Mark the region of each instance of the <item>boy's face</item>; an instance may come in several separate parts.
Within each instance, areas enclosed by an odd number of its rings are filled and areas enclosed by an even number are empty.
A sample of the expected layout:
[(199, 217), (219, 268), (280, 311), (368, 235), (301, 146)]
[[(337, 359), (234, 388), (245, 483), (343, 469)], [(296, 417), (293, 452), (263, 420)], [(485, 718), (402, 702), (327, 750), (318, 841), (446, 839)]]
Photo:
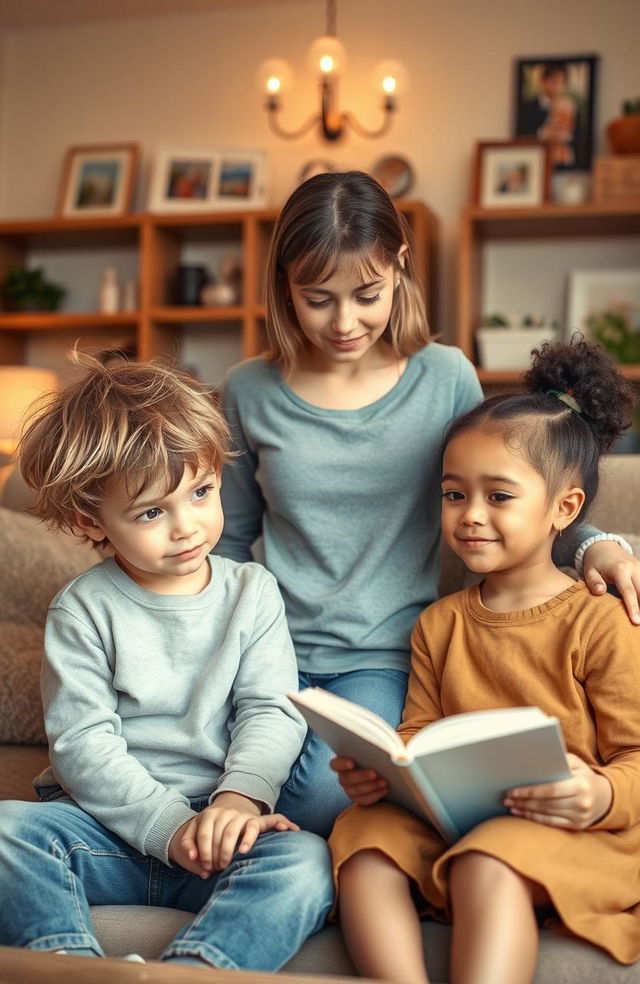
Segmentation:
[(90, 537), (98, 542), (107, 537), (120, 565), (136, 583), (150, 591), (161, 594), (194, 594), (204, 589), (209, 580), (210, 572), (207, 555), (219, 540), (223, 526), (223, 516), (220, 498), (220, 481), (214, 473), (201, 471), (196, 474), (186, 466), (181, 482), (173, 492), (165, 495), (159, 482), (150, 485), (132, 502), (123, 479), (112, 480), (97, 520), (78, 516), (78, 524)]

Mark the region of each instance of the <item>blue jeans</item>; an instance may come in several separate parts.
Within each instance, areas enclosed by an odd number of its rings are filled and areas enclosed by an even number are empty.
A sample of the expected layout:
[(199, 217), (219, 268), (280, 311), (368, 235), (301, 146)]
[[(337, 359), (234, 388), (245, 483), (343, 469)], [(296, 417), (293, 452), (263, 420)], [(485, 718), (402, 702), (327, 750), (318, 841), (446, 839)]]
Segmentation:
[[(0, 944), (46, 951), (61, 948), (104, 956), (93, 930), (89, 910), (90, 905), (142, 905), (175, 907), (195, 914), (166, 948), (160, 959), (179, 957), (198, 958), (218, 968), (277, 971), (297, 952), (307, 937), (322, 928), (333, 900), (331, 865), (326, 843), (308, 832), (269, 832), (259, 837), (250, 853), (235, 857), (227, 868), (204, 880), (178, 866), (171, 867), (132, 848), (66, 797), (43, 803), (4, 801), (0, 806)], [(191, 802), (197, 811), (207, 805), (206, 796)]]
[[(306, 830), (328, 838), (336, 817), (350, 802), (339, 784), (337, 776), (328, 766), (335, 753), (312, 732), (308, 731), (302, 750), (281, 792), (276, 809)], [(299, 674), (300, 689), (310, 686), (318, 686), (370, 709), (383, 718), (395, 729), (400, 722), (407, 690), (408, 674), (397, 669), (365, 669), (339, 674)]]

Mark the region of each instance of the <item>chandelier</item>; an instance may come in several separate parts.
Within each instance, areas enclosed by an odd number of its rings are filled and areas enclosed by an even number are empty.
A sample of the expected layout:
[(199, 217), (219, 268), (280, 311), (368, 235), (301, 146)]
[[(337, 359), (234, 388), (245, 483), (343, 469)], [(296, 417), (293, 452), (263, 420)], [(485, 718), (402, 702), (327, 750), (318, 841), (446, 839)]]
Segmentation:
[(258, 78), (266, 98), (265, 107), (270, 128), (278, 136), (285, 139), (297, 139), (318, 125), (323, 138), (328, 141), (337, 141), (350, 129), (363, 137), (374, 138), (382, 136), (390, 129), (393, 115), (397, 108), (397, 94), (406, 78), (406, 71), (401, 63), (396, 61), (387, 61), (379, 63), (374, 70), (373, 77), (374, 84), (382, 96), (382, 122), (376, 129), (365, 128), (352, 114), (338, 109), (337, 92), (340, 71), (344, 69), (346, 61), (345, 50), (336, 33), (336, 0), (326, 0), (326, 33), (314, 41), (309, 51), (309, 61), (313, 70), (318, 73), (320, 93), (320, 110), (309, 117), (299, 128), (292, 130), (284, 129), (279, 120), (282, 93), (292, 81), (292, 72), (287, 62), (281, 59), (270, 59), (262, 63), (258, 72)]

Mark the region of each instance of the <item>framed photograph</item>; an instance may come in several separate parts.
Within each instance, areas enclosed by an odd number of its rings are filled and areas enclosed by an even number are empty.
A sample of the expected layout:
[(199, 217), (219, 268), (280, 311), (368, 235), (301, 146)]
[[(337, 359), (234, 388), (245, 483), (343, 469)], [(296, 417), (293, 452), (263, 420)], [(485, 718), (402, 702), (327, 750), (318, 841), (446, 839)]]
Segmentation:
[(576, 330), (598, 341), (622, 362), (637, 362), (640, 358), (640, 268), (632, 269), (590, 270), (571, 272), (568, 279), (566, 322), (566, 334), (568, 338)]
[(194, 149), (177, 150), (164, 148), (158, 152), (153, 169), (148, 208), (154, 212), (176, 212), (212, 209), (242, 210), (259, 207), (265, 204), (265, 154), (261, 151)]
[(536, 207), (549, 199), (550, 159), (547, 145), (538, 141), (517, 140), (507, 141), (481, 142), (477, 144), (473, 186), (473, 201), (484, 207)]
[(139, 159), (139, 146), (133, 142), (124, 144), (71, 146), (66, 153), (59, 193), (57, 214), (62, 217), (101, 217), (122, 215), (130, 211)]
[(520, 58), (515, 61), (514, 104), (514, 136), (530, 136), (550, 145), (552, 169), (587, 171), (591, 168), (593, 151), (595, 98), (598, 56), (594, 54), (581, 55)]

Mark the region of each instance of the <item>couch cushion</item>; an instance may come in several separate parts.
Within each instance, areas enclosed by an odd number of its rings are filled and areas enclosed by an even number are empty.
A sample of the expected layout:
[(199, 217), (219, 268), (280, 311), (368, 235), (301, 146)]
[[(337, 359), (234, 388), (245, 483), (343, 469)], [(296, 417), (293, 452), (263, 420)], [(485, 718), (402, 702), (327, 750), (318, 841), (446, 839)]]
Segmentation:
[[(114, 906), (93, 907), (91, 913), (97, 937), (108, 956), (122, 955), (128, 952), (137, 952), (150, 960), (156, 959), (169, 942), (191, 915), (182, 911), (161, 908)], [(540, 946), (538, 964), (533, 984), (584, 984), (588, 982), (606, 982), (610, 984), (640, 984), (640, 962), (630, 967), (618, 964), (603, 952), (586, 943), (542, 930), (540, 936)], [(355, 971), (337, 926), (329, 926), (310, 938), (283, 969), (290, 974), (353, 975)], [(449, 980), (448, 973), (451, 930), (449, 926), (427, 921), (422, 924), (427, 968), (432, 984), (444, 984)]]
[(96, 554), (73, 537), (51, 533), (34, 517), (0, 508), (0, 742), (41, 743), (45, 741), (42, 719), (39, 680), (43, 646), (43, 627), (49, 603), (60, 588), (99, 559)]

